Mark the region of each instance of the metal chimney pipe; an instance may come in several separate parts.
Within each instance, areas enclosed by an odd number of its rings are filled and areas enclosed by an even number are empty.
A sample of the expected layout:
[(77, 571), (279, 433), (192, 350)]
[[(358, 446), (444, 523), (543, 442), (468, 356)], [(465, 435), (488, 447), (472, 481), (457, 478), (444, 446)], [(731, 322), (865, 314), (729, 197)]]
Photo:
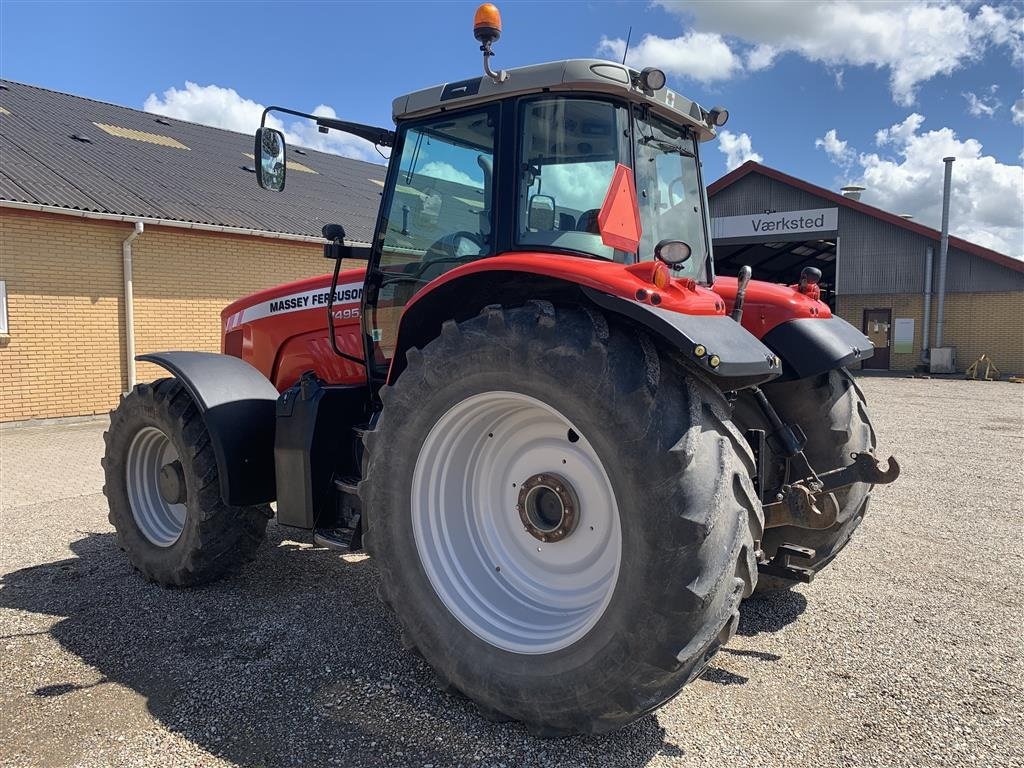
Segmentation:
[(933, 280), (933, 247), (929, 245), (926, 249), (924, 293), (923, 316), (923, 325), (921, 355), (922, 362), (926, 362), (930, 358), (928, 353), (930, 336), (931, 312), (932, 284)]
[(944, 157), (943, 161), (945, 165), (940, 247), (938, 271), (937, 303), (936, 318), (935, 347), (939, 348), (943, 347), (943, 333), (944, 305), (949, 233), (949, 214), (951, 190), (952, 166), (956, 157)]

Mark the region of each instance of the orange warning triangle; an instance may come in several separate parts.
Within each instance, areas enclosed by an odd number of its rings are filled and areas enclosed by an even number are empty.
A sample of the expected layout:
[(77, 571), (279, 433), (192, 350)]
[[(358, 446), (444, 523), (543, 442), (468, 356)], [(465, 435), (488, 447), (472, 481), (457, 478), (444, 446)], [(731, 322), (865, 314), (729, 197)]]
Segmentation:
[(598, 224), (603, 244), (630, 253), (636, 252), (642, 235), (642, 229), (632, 169), (624, 165), (617, 164), (603, 204), (598, 215)]

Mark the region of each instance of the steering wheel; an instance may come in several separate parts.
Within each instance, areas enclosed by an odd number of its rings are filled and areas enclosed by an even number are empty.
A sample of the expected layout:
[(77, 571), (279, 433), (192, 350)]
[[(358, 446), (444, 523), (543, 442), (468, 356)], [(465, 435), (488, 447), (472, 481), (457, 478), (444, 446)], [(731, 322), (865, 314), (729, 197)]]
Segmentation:
[(445, 235), (437, 240), (426, 250), (423, 261), (424, 265), (443, 260), (455, 260), (479, 255), (483, 249), (483, 239), (479, 234), (466, 231), (458, 231)]

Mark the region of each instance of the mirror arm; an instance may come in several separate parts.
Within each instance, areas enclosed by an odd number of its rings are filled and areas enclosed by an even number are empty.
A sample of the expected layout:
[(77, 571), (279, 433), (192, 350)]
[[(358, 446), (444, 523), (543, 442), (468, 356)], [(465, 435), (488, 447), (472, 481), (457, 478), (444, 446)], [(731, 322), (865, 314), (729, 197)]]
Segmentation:
[(331, 128), (357, 136), (378, 145), (388, 147), (394, 146), (395, 136), (394, 131), (382, 128), (320, 116), (276, 106), (269, 106), (264, 109), (261, 118), (261, 127), (265, 126), (267, 116), (271, 111), (275, 111), (315, 121), (319, 128), (326, 130)]

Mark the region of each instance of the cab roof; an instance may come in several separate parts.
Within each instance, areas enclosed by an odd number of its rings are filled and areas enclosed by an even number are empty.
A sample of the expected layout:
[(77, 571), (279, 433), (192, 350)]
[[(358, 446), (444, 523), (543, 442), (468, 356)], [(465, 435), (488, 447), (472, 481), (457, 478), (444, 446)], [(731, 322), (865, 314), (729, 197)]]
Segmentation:
[(393, 102), (393, 118), (397, 122), (476, 104), (486, 103), (514, 96), (545, 92), (561, 93), (578, 91), (622, 96), (635, 103), (648, 105), (656, 112), (673, 121), (690, 127), (700, 142), (715, 138), (715, 131), (705, 122), (706, 112), (698, 104), (665, 87), (653, 92), (643, 90), (637, 83), (638, 71), (614, 62), (591, 59), (570, 59), (507, 70), (509, 78), (499, 83), (486, 76), (441, 84), (398, 97)]

